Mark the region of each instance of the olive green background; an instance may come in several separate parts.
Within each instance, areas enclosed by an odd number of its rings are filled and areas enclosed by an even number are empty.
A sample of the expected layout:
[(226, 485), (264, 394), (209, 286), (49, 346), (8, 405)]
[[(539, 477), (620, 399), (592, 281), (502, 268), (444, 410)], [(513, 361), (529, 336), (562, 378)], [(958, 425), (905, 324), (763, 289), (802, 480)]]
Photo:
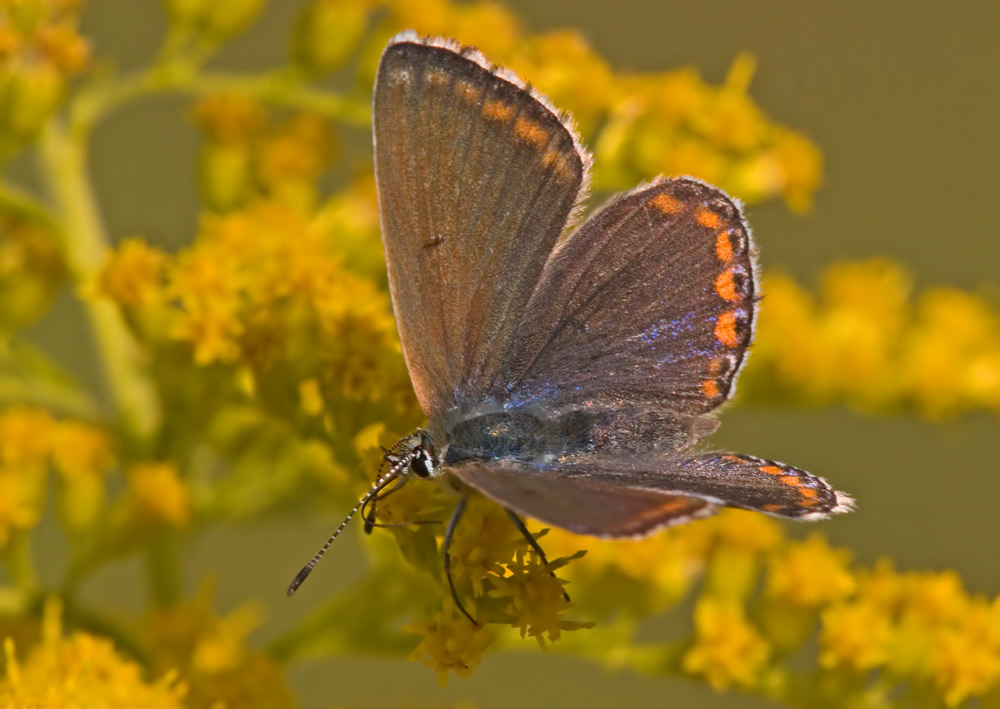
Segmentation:
[[(720, 83), (735, 54), (749, 49), (760, 61), (751, 92), (771, 117), (811, 136), (826, 154), (826, 183), (808, 217), (793, 216), (777, 203), (749, 210), (765, 269), (779, 267), (813, 285), (825, 264), (886, 254), (913, 269), (919, 286), (947, 285), (984, 290), (997, 305), (996, 276), (1000, 253), (996, 195), (1000, 189), (1000, 140), (997, 136), (1000, 2), (852, 1), (837, 2), (714, 0), (696, 2), (517, 0), (509, 3), (532, 32), (576, 26), (616, 68), (657, 71), (693, 64), (709, 82)], [(876, 418), (839, 408), (812, 411), (743, 406), (726, 413), (714, 443), (722, 448), (786, 460), (827, 477), (859, 500), (857, 513), (821, 525), (834, 543), (850, 548), (863, 564), (888, 555), (903, 569), (957, 569), (973, 592), (1000, 593), (1000, 566), (997, 562), (1000, 440), (996, 417), (984, 412), (941, 423), (902, 418)], [(348, 706), (407, 707), (450, 706), (467, 699), (476, 707), (600, 706), (605, 704), (750, 707), (768, 704), (732, 694), (718, 697), (699, 683), (616, 674), (556, 653), (539, 654), (529, 642), (525, 653), (489, 655), (471, 680), (454, 679), (440, 691), (433, 672), (397, 657), (324, 660), (295, 666), (290, 679), (307, 707)], [(196, 225), (196, 139), (183, 99), (160, 98), (131, 107), (105, 124), (96, 135), (92, 167), (110, 233), (117, 239), (139, 232), (171, 248), (188, 242)], [(284, 599), (285, 583), (339, 519), (279, 520), (211, 533), (190, 548), (189, 589), (206, 573), (218, 577), (218, 610), (228, 611), (250, 596), (265, 599), (272, 615), (254, 639), (264, 643), (332, 592), (365, 573), (356, 528), (348, 533), (308, 585), (291, 601)], [(165, 22), (159, 1), (89, 0), (83, 31), (94, 39), (98, 54), (124, 68), (143, 64), (157, 47)], [(266, 14), (212, 63), (221, 68), (250, 71), (272, 67), (282, 59), (298, 1), (272, 0)], [(82, 376), (95, 378), (94, 355), (69, 297), (62, 297), (53, 314), (32, 333)], [(128, 561), (105, 570), (86, 590), (90, 601), (139, 610), (145, 594), (140, 563)], [(46, 527), (37, 547), (54, 582), (66, 553), (59, 531)], [(357, 133), (352, 155), (368, 151), (367, 136)]]

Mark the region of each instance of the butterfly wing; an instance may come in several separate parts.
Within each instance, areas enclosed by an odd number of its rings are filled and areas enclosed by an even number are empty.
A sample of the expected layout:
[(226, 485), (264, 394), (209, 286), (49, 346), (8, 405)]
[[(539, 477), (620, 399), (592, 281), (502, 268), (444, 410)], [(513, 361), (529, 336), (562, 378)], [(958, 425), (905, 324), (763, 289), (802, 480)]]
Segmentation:
[(589, 159), (568, 124), (544, 101), (507, 72), (490, 68), (479, 53), (447, 41), (419, 40), (409, 32), (394, 39), (383, 54), (376, 81), (374, 100), (375, 161), (382, 231), (392, 297), (404, 353), (419, 402), (429, 418), (482, 400), (507, 358), (513, 336), (547, 258), (568, 221), (584, 183)]
[(708, 454), (675, 460), (662, 461), (654, 467), (637, 459), (591, 456), (545, 464), (511, 460), (471, 461), (455, 466), (451, 471), (463, 482), (507, 508), (549, 524), (578, 533), (604, 537), (642, 536), (662, 527), (677, 524), (713, 514), (722, 505), (758, 511), (785, 518), (813, 520), (852, 510), (853, 500), (834, 489), (822, 478), (774, 461), (730, 454)]
[(614, 198), (558, 246), (546, 264), (540, 284), (532, 296), (504, 369), (507, 401), (514, 408), (544, 401), (548, 407), (634, 408), (638, 410), (664, 410), (681, 419), (697, 417), (712, 410), (729, 397), (753, 334), (757, 292), (750, 234), (737, 205), (720, 190), (691, 178), (668, 179)]

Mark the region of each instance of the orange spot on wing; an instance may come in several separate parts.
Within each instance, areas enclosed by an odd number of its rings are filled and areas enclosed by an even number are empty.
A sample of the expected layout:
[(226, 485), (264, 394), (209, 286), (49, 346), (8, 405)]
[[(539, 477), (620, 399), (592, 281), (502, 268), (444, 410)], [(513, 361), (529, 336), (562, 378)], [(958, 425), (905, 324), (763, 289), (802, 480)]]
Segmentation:
[(736, 455), (723, 455), (723, 459), (736, 463), (743, 463), (743, 459)]
[(560, 180), (567, 182), (571, 180), (575, 177), (575, 172), (569, 158), (566, 154), (554, 149), (549, 148), (543, 154), (541, 158), (542, 165), (553, 169)]
[(514, 107), (497, 100), (488, 100), (483, 103), (482, 114), (488, 118), (501, 121), (508, 121), (512, 119), (514, 115)]
[(779, 478), (780, 482), (786, 485), (797, 487), (802, 484), (801, 479), (797, 476), (790, 475)]
[(700, 504), (695, 504), (697, 501), (692, 498), (680, 497), (667, 497), (664, 502), (649, 508), (643, 510), (633, 517), (633, 521), (644, 522), (672, 515), (681, 512), (687, 512), (694, 511)]
[(673, 215), (682, 212), (686, 205), (681, 201), (665, 193), (660, 193), (652, 197), (648, 202), (649, 205), (659, 210), (665, 214)]
[(737, 293), (735, 285), (733, 270), (728, 268), (718, 276), (715, 283), (715, 290), (718, 295), (724, 299), (733, 302), (737, 302), (742, 299), (741, 294)]
[(782, 505), (775, 503), (768, 503), (761, 505), (759, 509), (765, 512), (777, 512), (782, 509)]
[(477, 103), (481, 98), (482, 94), (482, 90), (474, 85), (464, 81), (460, 81), (456, 86), (456, 92), (461, 97), (471, 103)]
[(800, 494), (805, 498), (812, 500), (816, 499), (818, 495), (817, 491), (815, 489), (804, 487), (800, 490)]
[(545, 129), (538, 123), (527, 118), (519, 117), (515, 123), (515, 133), (520, 137), (534, 144), (538, 147), (543, 147), (548, 141), (550, 137), (549, 131)]
[(705, 379), (702, 383), (702, 392), (706, 398), (714, 399), (720, 395), (720, 390), (717, 382), (713, 379)]
[(719, 316), (717, 320), (714, 332), (715, 336), (720, 343), (730, 347), (736, 347), (739, 343), (739, 338), (736, 331), (736, 315), (734, 311), (730, 311)]
[(709, 369), (709, 373), (713, 375), (718, 375), (722, 370), (722, 357), (714, 357), (710, 362)]
[(724, 263), (729, 263), (733, 257), (733, 251), (729, 231), (722, 231), (717, 234), (716, 241), (716, 254), (718, 259)]
[(772, 475), (782, 475), (785, 471), (781, 468), (777, 466), (760, 466), (758, 469), (762, 472)]
[(719, 229), (723, 224), (723, 220), (719, 215), (706, 209), (699, 209), (695, 216), (696, 221), (703, 226), (712, 229)]

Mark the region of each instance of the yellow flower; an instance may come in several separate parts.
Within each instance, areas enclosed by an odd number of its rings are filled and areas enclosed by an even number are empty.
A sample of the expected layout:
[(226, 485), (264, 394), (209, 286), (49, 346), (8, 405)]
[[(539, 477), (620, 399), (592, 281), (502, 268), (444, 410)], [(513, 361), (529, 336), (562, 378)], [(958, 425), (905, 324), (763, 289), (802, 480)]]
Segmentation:
[(849, 553), (845, 550), (831, 548), (821, 535), (814, 534), (802, 542), (793, 542), (773, 556), (770, 565), (766, 589), (768, 595), (780, 601), (802, 608), (814, 608), (843, 599), (855, 590), (856, 582), (849, 568)]
[(41, 410), (24, 407), (12, 407), (0, 413), (0, 463), (5, 469), (14, 470), (39, 466), (46, 462), (52, 445), (52, 432), (56, 425), (48, 413)]
[(62, 421), (56, 425), (51, 434), (52, 456), (56, 469), (66, 481), (87, 477), (101, 477), (106, 473), (113, 463), (112, 443), (103, 431), (90, 425), (72, 421)]
[(930, 662), (933, 681), (936, 687), (943, 693), (946, 705), (950, 707), (958, 706), (970, 697), (983, 695), (995, 685), (1000, 672), (1000, 656), (995, 648), (982, 643), (975, 635), (952, 629), (947, 629), (939, 633), (935, 639)]
[(40, 494), (40, 476), (29, 476), (22, 472), (14, 473), (0, 469), (0, 549), (6, 547), (14, 530), (31, 528), (38, 524), (42, 512), (43, 500)]
[[(462, 677), (471, 676), (494, 637), (493, 633), (485, 628), (475, 626), (462, 615), (457, 616), (451, 599), (446, 597), (442, 610), (425, 624), (409, 626), (403, 630), (422, 636), (421, 640), (410, 656), (410, 661), (419, 661), (437, 672), (439, 682), (442, 687), (447, 683), (449, 670)], [(475, 607), (471, 605), (467, 609), (474, 613)]]
[(466, 584), (470, 584), (475, 596), (482, 596), (484, 592), (483, 581), (489, 576), (502, 576), (504, 572), (503, 565), (511, 559), (516, 551), (527, 543), (500, 506), (479, 496), (474, 496), (470, 500), (452, 541), (450, 552), (452, 559), (452, 575), (459, 590)]
[(62, 636), (60, 617), (61, 609), (59, 602), (51, 601), (46, 605), (42, 642), (30, 651), (23, 661), (16, 656), (13, 639), (7, 638), (4, 644), (6, 659), (6, 676), (0, 683), (0, 702), (6, 706), (33, 707), (147, 707), (151, 709), (181, 709), (186, 692), (185, 686), (177, 681), (176, 671), (165, 672), (158, 681), (150, 682), (144, 681), (142, 668), (135, 662), (120, 655), (110, 640), (87, 633), (78, 632), (66, 637)]
[(755, 684), (769, 657), (770, 650), (762, 635), (746, 618), (740, 605), (704, 597), (696, 606), (694, 616), (695, 628), (694, 643), (683, 656), (681, 664), (684, 671), (693, 674), (702, 675), (715, 690), (722, 690), (734, 685), (748, 688)]
[(536, 556), (517, 552), (513, 561), (507, 564), (508, 573), (502, 577), (490, 577), (495, 589), (488, 594), (494, 598), (509, 599), (505, 611), (511, 618), (511, 627), (519, 628), (521, 637), (529, 636), (535, 637), (541, 648), (545, 650), (545, 638), (554, 643), (558, 641), (563, 630), (574, 630), (593, 627), (593, 623), (565, 620), (560, 616), (569, 608), (564, 589), (566, 582), (554, 576), (553, 572), (570, 561), (569, 557), (555, 560), (544, 566)]
[(844, 667), (856, 672), (864, 672), (883, 664), (886, 660), (891, 647), (893, 629), (891, 617), (883, 607), (864, 602), (852, 602), (830, 606), (821, 613), (821, 629), (819, 638), (820, 652), (819, 662), (822, 667), (829, 669)]
[(194, 110), (194, 121), (209, 140), (226, 144), (245, 143), (258, 134), (266, 120), (265, 113), (257, 103), (243, 96), (227, 95), (216, 95), (204, 99), (197, 104)]
[(189, 523), (192, 515), (192, 503), (189, 489), (172, 463), (144, 463), (132, 466), (128, 471), (129, 501), (137, 518), (175, 527), (183, 527)]
[(225, 617), (218, 616), (212, 609), (213, 587), (205, 583), (195, 597), (177, 605), (156, 609), (148, 621), (148, 637), (153, 667), (175, 667), (189, 687), (189, 705), (197, 707), (227, 706), (232, 707), (246, 706), (250, 696), (255, 707), (286, 707), (295, 704), (277, 661), (265, 652), (247, 646), (247, 637), (259, 626), (264, 614), (261, 606), (255, 602), (245, 603)]
[(105, 263), (97, 278), (97, 292), (114, 300), (123, 307), (135, 307), (157, 299), (162, 295), (162, 283), (163, 267), (167, 257), (163, 252), (149, 245), (142, 239), (134, 237), (125, 240), (114, 250), (109, 252)]

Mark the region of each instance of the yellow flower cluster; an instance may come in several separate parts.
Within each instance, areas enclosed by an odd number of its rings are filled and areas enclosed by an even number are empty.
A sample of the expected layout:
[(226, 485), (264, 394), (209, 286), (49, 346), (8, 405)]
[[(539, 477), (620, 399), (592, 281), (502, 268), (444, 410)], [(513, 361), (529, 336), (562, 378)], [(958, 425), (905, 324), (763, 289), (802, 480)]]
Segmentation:
[(78, 33), (78, 2), (71, 0), (3, 0), (0, 4), (0, 154), (6, 154), (34, 137), (62, 103), (69, 79), (87, 68), (90, 54), (88, 44)]
[[(778, 523), (761, 515), (731, 510), (708, 521), (687, 525), (638, 542), (602, 542), (555, 531), (546, 536), (546, 547), (554, 554), (585, 546), (589, 554), (566, 569), (583, 612), (602, 613), (608, 609), (602, 588), (626, 595), (630, 584), (675, 602), (703, 579), (694, 614), (694, 629), (676, 658), (678, 670), (703, 677), (715, 688), (740, 687), (800, 705), (813, 705), (821, 698), (830, 705), (847, 706), (862, 700), (890, 705), (902, 687), (910, 687), (915, 698), (936, 699), (953, 708), (971, 697), (1000, 697), (1000, 600), (968, 595), (955, 573), (898, 573), (885, 560), (868, 569), (853, 566), (846, 551), (832, 548), (817, 534), (799, 542), (783, 538)], [(819, 667), (812, 670), (784, 668), (781, 660), (814, 640), (819, 646)], [(681, 565), (689, 572), (682, 576), (656, 574), (650, 558), (658, 564)], [(629, 657), (608, 647), (606, 656)], [(629, 610), (643, 616), (647, 608)]]
[(187, 688), (177, 680), (177, 673), (169, 670), (152, 682), (145, 680), (143, 670), (135, 660), (124, 657), (108, 639), (82, 632), (64, 636), (61, 627), (61, 605), (57, 600), (46, 603), (41, 642), (30, 650), (24, 660), (18, 658), (14, 642), (9, 636), (4, 642), (5, 675), (0, 681), (0, 704), (11, 707), (145, 707), (151, 709), (180, 709), (186, 705)]
[(49, 470), (54, 468), (60, 482), (59, 506), (64, 524), (71, 530), (77, 531), (91, 527), (97, 520), (105, 505), (105, 477), (114, 462), (111, 441), (103, 430), (86, 423), (57, 419), (44, 410), (25, 407), (12, 407), (0, 411), (0, 547), (6, 546), (16, 531), (35, 527), (45, 505), (46, 478)]
[[(391, 32), (410, 27), (422, 34), (455, 37), (482, 50), (490, 60), (511, 68), (546, 94), (558, 108), (573, 113), (587, 143), (595, 150), (596, 188), (603, 190), (622, 190), (658, 175), (691, 175), (707, 180), (750, 203), (781, 196), (792, 210), (806, 211), (822, 179), (822, 159), (819, 150), (803, 136), (770, 120), (747, 92), (756, 65), (752, 56), (737, 56), (722, 87), (709, 85), (692, 69), (638, 75), (615, 72), (578, 32), (562, 31), (526, 36), (513, 14), (496, 4), (483, 2), (461, 5), (444, 0), (416, 4), (402, 0), (385, 0), (389, 14), (373, 42), (380, 49)], [(377, 57), (374, 45), (367, 54)]]
[(884, 259), (832, 265), (825, 273), (819, 295), (813, 296), (785, 275), (771, 275), (766, 278), (756, 347), (741, 382), (751, 396), (773, 396), (814, 404), (842, 401), (870, 411), (911, 411), (935, 419), (978, 407), (1000, 411), (1000, 317), (984, 297), (951, 288), (930, 288), (914, 297), (911, 276), (902, 265)]

